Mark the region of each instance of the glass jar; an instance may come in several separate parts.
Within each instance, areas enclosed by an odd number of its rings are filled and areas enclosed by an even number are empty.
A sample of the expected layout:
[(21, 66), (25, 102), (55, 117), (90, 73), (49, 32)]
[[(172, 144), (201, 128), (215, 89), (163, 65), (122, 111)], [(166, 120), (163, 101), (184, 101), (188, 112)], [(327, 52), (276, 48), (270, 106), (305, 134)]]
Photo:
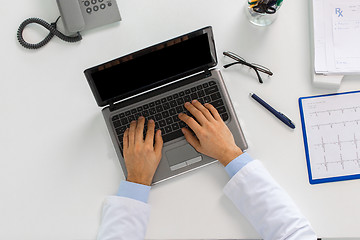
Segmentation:
[[(274, 22), (278, 14), (278, 11), (282, 3), (282, 0), (278, 0), (275, 5), (272, 6), (272, 9), (268, 9), (270, 13), (263, 12), (265, 13), (261, 13), (257, 11), (255, 11), (253, 6), (249, 0), (245, 6), (245, 11), (249, 21), (255, 25), (260, 26), (267, 26)], [(271, 13), (273, 9), (275, 9), (275, 13)]]

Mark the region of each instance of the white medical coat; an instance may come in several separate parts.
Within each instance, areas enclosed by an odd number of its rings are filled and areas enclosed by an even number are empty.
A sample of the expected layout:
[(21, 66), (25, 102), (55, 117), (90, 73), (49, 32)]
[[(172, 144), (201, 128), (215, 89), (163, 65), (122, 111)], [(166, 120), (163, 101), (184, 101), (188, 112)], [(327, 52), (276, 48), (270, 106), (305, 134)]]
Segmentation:
[[(224, 188), (224, 192), (231, 200), (239, 210), (250, 222), (263, 239), (296, 240), (300, 239), (309, 240), (315, 240), (316, 236), (307, 219), (302, 215), (297, 207), (282, 188), (278, 185), (263, 166), (257, 159), (249, 163), (233, 176)], [(98, 240), (140, 240), (144, 239), (150, 212), (150, 205), (137, 200), (123, 197), (112, 196), (106, 198), (103, 208), (102, 221), (98, 235)]]

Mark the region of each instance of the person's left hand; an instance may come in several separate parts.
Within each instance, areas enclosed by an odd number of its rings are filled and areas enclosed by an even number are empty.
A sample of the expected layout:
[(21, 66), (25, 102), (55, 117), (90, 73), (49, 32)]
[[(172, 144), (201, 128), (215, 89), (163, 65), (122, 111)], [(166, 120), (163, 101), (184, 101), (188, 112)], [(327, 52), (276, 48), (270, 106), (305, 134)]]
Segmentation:
[(123, 139), (123, 152), (126, 166), (128, 174), (127, 181), (147, 185), (151, 185), (153, 177), (161, 159), (162, 153), (163, 141), (160, 130), (157, 131), (155, 135), (155, 145), (154, 142), (154, 136), (155, 124), (153, 120), (148, 120), (148, 127), (145, 140), (143, 134), (145, 119), (144, 117), (139, 117), (138, 121), (132, 121), (129, 128), (125, 131)]

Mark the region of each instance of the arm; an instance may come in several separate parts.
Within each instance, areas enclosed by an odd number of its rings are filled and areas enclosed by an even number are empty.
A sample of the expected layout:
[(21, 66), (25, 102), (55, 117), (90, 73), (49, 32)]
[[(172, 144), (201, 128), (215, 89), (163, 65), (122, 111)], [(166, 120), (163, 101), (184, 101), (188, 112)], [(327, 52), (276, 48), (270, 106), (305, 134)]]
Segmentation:
[(246, 217), (263, 239), (284, 239), (288, 240), (303, 239), (316, 239), (316, 235), (311, 227), (309, 222), (301, 213), (296, 205), (283, 189), (278, 185), (268, 172), (258, 160), (253, 160), (247, 164), (233, 176), (224, 189), (225, 194), (234, 204), (245, 217)]
[(214, 107), (209, 104), (202, 105), (197, 101), (193, 101), (192, 104), (188, 103), (185, 106), (197, 121), (185, 114), (180, 114), (179, 118), (185, 122), (193, 131), (197, 135), (195, 136), (187, 129), (183, 129), (183, 133), (188, 141), (197, 151), (219, 160), (223, 164), (231, 179), (224, 189), (225, 194), (229, 197), (240, 211), (251, 223), (263, 239), (316, 239), (316, 236), (309, 223), (301, 213), (297, 207), (286, 193), (274, 180), (258, 160), (252, 160), (250, 156), (242, 153), (241, 149), (236, 146), (232, 135)]
[(160, 161), (163, 143), (160, 130), (155, 133), (155, 146), (154, 143), (154, 127), (155, 125), (153, 120), (149, 120), (148, 125), (148, 129), (144, 140), (143, 132), (145, 119), (141, 116), (138, 121), (134, 121), (130, 124), (130, 128), (125, 131), (124, 136), (124, 157), (128, 173), (127, 181), (121, 182), (117, 196), (106, 197), (102, 212), (102, 218), (97, 240), (117, 240), (128, 239), (141, 240), (145, 237), (150, 211), (150, 207), (147, 203), (151, 183), (156, 169)]
[(150, 206), (146, 203), (133, 199), (125, 197), (112, 196), (105, 199), (102, 211), (102, 219), (97, 238), (99, 240), (126, 240), (130, 239), (139, 240), (143, 240), (145, 236), (148, 220), (150, 213)]

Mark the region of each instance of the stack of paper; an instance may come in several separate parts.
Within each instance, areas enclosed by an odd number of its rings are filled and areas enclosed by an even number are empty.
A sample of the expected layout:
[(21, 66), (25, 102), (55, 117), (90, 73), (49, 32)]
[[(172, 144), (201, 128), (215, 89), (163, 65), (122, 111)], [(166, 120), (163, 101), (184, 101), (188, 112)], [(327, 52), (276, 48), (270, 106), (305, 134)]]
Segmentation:
[(360, 0), (313, 0), (313, 7), (314, 47), (314, 56), (315, 72), (318, 74), (356, 74), (360, 73)]

